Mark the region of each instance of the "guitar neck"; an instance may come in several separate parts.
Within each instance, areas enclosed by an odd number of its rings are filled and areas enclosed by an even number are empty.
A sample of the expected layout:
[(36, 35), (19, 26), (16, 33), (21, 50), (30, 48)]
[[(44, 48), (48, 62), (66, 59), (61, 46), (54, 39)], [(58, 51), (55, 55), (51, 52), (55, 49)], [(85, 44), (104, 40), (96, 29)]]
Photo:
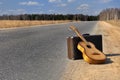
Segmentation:
[(69, 27), (76, 33), (79, 38), (80, 36), (81, 41), (82, 40), (87, 46), (88, 44), (87, 40), (83, 37), (76, 27), (72, 26)]

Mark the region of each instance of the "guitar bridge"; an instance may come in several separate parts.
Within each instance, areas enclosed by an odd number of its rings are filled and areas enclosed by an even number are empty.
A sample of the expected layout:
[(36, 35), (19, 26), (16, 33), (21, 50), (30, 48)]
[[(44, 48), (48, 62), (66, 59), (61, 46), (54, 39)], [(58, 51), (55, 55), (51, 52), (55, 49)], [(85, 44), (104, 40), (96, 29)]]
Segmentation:
[(98, 53), (92, 53), (92, 55), (101, 55)]

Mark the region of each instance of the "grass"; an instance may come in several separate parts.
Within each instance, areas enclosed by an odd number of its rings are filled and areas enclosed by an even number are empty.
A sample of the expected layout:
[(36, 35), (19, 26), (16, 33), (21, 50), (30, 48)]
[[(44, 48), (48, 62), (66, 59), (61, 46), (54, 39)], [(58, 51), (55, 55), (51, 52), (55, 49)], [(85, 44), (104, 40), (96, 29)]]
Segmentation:
[(120, 27), (120, 20), (115, 20), (117, 21), (113, 20), (108, 20), (110, 21), (105, 21), (113, 25), (118, 26)]
[(61, 20), (49, 21), (45, 20), (47, 21), (35, 21), (23, 20), (24, 21), (20, 20), (0, 20), (0, 28), (7, 28), (20, 27), (32, 26), (39, 25), (53, 24), (61, 23), (70, 22), (69, 20)]

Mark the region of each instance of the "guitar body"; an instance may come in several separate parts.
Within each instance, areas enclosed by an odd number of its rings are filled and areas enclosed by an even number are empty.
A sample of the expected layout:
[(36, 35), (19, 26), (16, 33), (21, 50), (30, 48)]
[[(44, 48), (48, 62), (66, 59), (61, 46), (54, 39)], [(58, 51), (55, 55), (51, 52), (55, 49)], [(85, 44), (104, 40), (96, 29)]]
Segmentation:
[(85, 61), (91, 64), (97, 64), (104, 63), (106, 59), (106, 57), (102, 52), (95, 48), (94, 44), (90, 42), (89, 43), (88, 41), (89, 45), (88, 47), (84, 42), (79, 42), (77, 46), (78, 50), (80, 50), (82, 52), (83, 58)]

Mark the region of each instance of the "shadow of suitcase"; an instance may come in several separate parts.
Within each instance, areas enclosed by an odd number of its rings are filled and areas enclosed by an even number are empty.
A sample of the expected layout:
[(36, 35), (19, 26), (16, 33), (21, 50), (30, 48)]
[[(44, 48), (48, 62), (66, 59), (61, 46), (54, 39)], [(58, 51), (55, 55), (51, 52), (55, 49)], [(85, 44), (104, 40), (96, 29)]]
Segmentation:
[[(77, 48), (77, 45), (81, 40), (79, 37), (75, 36), (71, 37), (67, 37), (67, 44), (68, 54), (68, 58), (71, 59), (75, 60), (79, 59), (83, 59), (82, 54)], [(102, 52), (103, 51), (102, 46), (102, 35), (95, 35), (83, 34), (83, 37), (88, 41), (92, 42), (94, 44), (96, 48)]]

